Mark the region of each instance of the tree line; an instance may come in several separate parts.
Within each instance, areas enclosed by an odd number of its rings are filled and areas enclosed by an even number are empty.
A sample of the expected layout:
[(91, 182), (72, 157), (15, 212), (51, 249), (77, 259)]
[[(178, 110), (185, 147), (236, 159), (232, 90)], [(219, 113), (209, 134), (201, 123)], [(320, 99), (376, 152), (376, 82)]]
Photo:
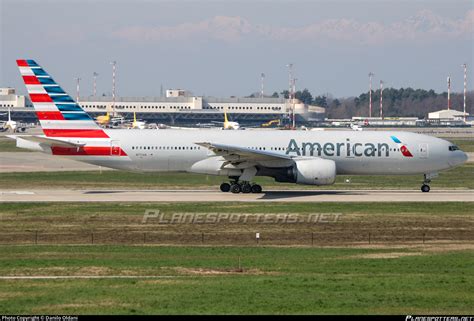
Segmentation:
[[(447, 92), (437, 93), (433, 90), (416, 89), (410, 88), (387, 88), (383, 90), (383, 113), (384, 117), (412, 117), (425, 118), (428, 113), (443, 109), (447, 109)], [(295, 93), (295, 97), (305, 104), (318, 106), (326, 108), (326, 118), (333, 118), (369, 117), (369, 91), (363, 93), (356, 97), (338, 98), (334, 98), (331, 94), (314, 96), (306, 88)], [(378, 117), (380, 108), (380, 91), (372, 90), (372, 117)], [(463, 110), (463, 93), (451, 93), (451, 108), (459, 111)], [(467, 93), (466, 111), (470, 114), (472, 114), (474, 99), (474, 90)], [(278, 98), (284, 98), (288, 99), (289, 95), (288, 89), (279, 93), (275, 92), (269, 97)], [(248, 97), (259, 97), (254, 94)]]

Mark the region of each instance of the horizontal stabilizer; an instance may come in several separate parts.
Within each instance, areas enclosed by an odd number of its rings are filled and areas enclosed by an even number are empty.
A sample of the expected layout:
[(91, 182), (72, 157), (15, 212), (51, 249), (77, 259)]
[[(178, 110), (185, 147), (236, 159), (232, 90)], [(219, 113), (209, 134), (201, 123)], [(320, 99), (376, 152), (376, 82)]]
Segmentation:
[(81, 147), (85, 145), (84, 143), (74, 143), (69, 141), (58, 139), (50, 138), (43, 135), (9, 135), (6, 137), (11, 138), (17, 140), (17, 139), (21, 139), (41, 144), (44, 144), (48, 146), (70, 147)]

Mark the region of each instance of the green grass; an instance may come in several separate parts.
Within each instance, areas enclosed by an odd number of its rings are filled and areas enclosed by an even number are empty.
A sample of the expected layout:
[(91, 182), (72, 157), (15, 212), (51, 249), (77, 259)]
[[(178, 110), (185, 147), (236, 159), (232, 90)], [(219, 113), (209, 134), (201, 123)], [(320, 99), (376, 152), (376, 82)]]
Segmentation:
[[(3, 186), (11, 188), (38, 188), (113, 189), (156, 189), (199, 188), (211, 188), (218, 189), (219, 184), (226, 180), (222, 177), (183, 173), (135, 173), (119, 171), (105, 171), (101, 173), (97, 171), (82, 171), (80, 172), (42, 172), (2, 173), (0, 180)], [(256, 181), (268, 189), (307, 189), (316, 190), (339, 189), (414, 189), (418, 190), (422, 181), (422, 175), (396, 176), (392, 175), (382, 176), (351, 176), (339, 175), (336, 180), (336, 184), (329, 186), (310, 186), (276, 183), (270, 178), (257, 177)], [(467, 163), (462, 166), (445, 172), (441, 172), (439, 176), (433, 180), (431, 185), (433, 189), (474, 189), (474, 163)], [(350, 179), (350, 183), (346, 183), (346, 179)]]
[[(255, 232), (262, 233), (260, 244), (267, 246), (307, 246), (311, 245), (354, 246), (373, 244), (385, 245), (402, 244), (416, 245), (441, 242), (472, 242), (474, 238), (473, 203), (456, 202), (436, 203), (322, 203), (317, 206), (313, 203), (276, 203), (269, 207), (256, 203), (228, 203), (224, 204), (208, 203), (172, 203), (168, 204), (144, 203), (105, 203), (101, 204), (85, 203), (9, 203), (0, 205), (0, 244), (18, 245), (23, 244), (108, 244), (187, 245), (256, 246)], [(179, 215), (188, 218), (181, 222), (165, 223), (158, 218), (144, 215), (147, 210), (159, 211), (168, 220)], [(201, 223), (192, 223), (192, 213), (200, 214)], [(297, 220), (282, 221), (288, 214), (297, 215)], [(211, 214), (222, 219), (209, 222)]]
[[(393, 259), (381, 258), (365, 258), (361, 255), (391, 253), (395, 250), (313, 248), (256, 248), (105, 246), (0, 246), (2, 275), (39, 275), (48, 271), (58, 275), (166, 275), (175, 277), (168, 279), (150, 279), (50, 280), (0, 280), (0, 312), (7, 314), (255, 314), (472, 314), (474, 310), (474, 254), (468, 251), (428, 252), (418, 255), (419, 250), (396, 250), (397, 254), (414, 252), (414, 256), (404, 256)], [(236, 269), (240, 257), (244, 273), (221, 273)]]
[[(206, 246), (106, 245), (0, 245), (0, 276), (102, 275), (165, 276), (170, 278), (152, 279), (108, 279), (0, 280), (0, 311), (5, 314), (470, 314), (474, 313), (474, 255), (471, 241), (395, 243), (358, 244), (353, 247), (313, 247), (307, 242), (302, 246), (267, 246), (264, 239), (260, 245), (234, 246)], [(257, 226), (250, 224), (188, 224), (166, 225), (141, 223), (144, 210), (152, 208), (167, 213), (290, 213), (294, 214), (327, 213), (343, 214), (341, 221), (335, 224), (308, 227), (301, 224), (259, 224), (263, 237), (271, 232), (307, 234), (308, 229), (324, 232), (329, 231), (346, 236), (351, 233), (386, 230), (389, 234), (402, 228), (414, 233), (424, 229), (436, 235), (455, 233), (459, 230), (472, 231), (474, 208), (470, 203), (319, 203), (275, 203), (268, 206), (256, 203), (163, 203), (107, 203), (103, 204), (83, 203), (0, 203), (0, 235), (30, 232), (34, 230), (52, 234), (83, 230), (99, 232), (108, 228), (118, 234), (139, 229), (164, 233), (188, 234), (203, 231), (210, 233), (255, 231)], [(244, 271), (238, 272), (239, 260)]]
[(194, 203), (190, 202), (152, 203), (139, 202), (135, 203), (94, 203), (90, 202), (78, 203), (68, 203), (66, 207), (61, 203), (48, 202), (34, 203), (0, 203), (0, 214), (5, 215), (35, 216), (44, 218), (46, 216), (68, 215), (77, 217), (83, 215), (90, 216), (103, 215), (101, 216), (137, 215), (142, 216), (145, 210), (152, 208), (157, 208), (166, 213), (233, 213), (238, 212), (244, 214), (267, 213), (294, 213), (301, 214), (316, 213), (367, 214), (381, 214), (385, 215), (400, 214), (444, 215), (459, 214), (474, 215), (474, 207), (470, 203), (456, 202), (438, 202), (434, 203), (420, 202), (382, 202), (341, 203), (327, 202), (318, 203), (316, 208), (313, 202), (272, 202), (270, 207), (257, 202), (240, 203), (236, 202), (221, 203), (203, 202)]
[(4, 137), (0, 137), (0, 152), (30, 152), (29, 150), (16, 147), (16, 142), (15, 140)]

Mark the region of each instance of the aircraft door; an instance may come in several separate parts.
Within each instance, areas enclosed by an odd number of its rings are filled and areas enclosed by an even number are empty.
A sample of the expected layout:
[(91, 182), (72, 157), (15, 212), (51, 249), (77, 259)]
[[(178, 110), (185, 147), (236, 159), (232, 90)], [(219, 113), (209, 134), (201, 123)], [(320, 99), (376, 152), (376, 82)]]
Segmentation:
[(423, 143), (419, 144), (419, 148), (418, 150), (420, 159), (421, 158), (427, 158), (428, 156), (428, 144), (426, 143)]
[(110, 147), (111, 145), (110, 152), (111, 156), (120, 156), (121, 149), (120, 146), (120, 141), (116, 140), (113, 140), (112, 139)]

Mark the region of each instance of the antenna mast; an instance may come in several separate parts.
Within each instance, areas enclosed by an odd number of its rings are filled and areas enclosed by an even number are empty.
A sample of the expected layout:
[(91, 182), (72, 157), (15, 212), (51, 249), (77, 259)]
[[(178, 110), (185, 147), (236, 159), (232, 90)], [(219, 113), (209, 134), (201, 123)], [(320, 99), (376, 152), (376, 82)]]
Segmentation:
[(467, 85), (467, 64), (465, 63), (462, 65), (464, 69), (464, 84), (463, 101), (463, 108), (464, 118), (464, 122), (466, 122), (466, 103)]
[(97, 93), (97, 87), (96, 85), (97, 77), (99, 74), (97, 72), (93, 72), (93, 96), (96, 97)]
[(74, 79), (76, 79), (76, 102), (79, 102), (80, 85), (80, 82), (81, 78), (78, 77)]
[(380, 117), (383, 121), (383, 84), (384, 84), (382, 80), (380, 80)]
[(113, 98), (112, 104), (113, 116), (115, 116), (115, 110), (116, 92), (116, 61), (112, 61), (111, 63), (113, 68), (112, 77), (112, 100)]
[(371, 72), (370, 71), (368, 75), (369, 77), (369, 118), (373, 117), (372, 116), (372, 78), (374, 75), (375, 74)]

